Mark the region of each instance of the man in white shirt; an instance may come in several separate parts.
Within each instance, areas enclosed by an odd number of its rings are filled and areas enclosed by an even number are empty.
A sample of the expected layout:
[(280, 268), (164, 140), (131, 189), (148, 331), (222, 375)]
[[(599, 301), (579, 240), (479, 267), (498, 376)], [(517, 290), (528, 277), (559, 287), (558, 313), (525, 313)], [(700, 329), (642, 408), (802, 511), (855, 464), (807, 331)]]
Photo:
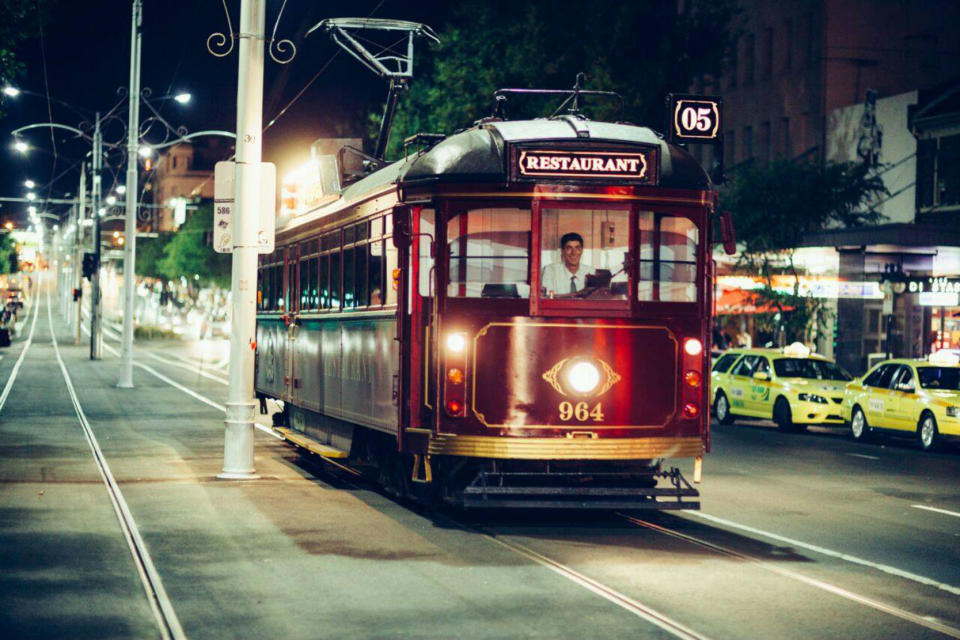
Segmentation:
[(573, 294), (584, 288), (586, 275), (594, 272), (593, 267), (581, 261), (583, 250), (583, 239), (581, 235), (573, 231), (562, 236), (560, 243), (562, 262), (554, 263), (546, 266), (543, 270), (541, 278), (541, 289), (550, 297)]

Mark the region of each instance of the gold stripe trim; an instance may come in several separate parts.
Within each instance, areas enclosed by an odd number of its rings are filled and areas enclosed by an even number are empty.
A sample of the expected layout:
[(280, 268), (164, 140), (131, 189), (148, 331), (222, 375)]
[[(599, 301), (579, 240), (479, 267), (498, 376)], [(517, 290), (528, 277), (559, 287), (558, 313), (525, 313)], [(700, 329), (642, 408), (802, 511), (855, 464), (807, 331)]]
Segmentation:
[(348, 457), (348, 453), (318, 442), (307, 436), (282, 427), (274, 427), (274, 431), (282, 435), (284, 439), (296, 445), (320, 456), (326, 458), (333, 458), (340, 459)]
[(473, 197), (514, 199), (521, 198), (531, 198), (565, 200), (605, 200), (674, 203), (678, 204), (705, 205), (709, 201), (705, 195), (699, 198), (687, 198), (668, 196), (609, 194), (534, 192), (447, 192), (439, 191), (432, 194), (432, 197)]
[(431, 439), (428, 451), (431, 455), (450, 455), (487, 458), (512, 459), (584, 459), (618, 460), (664, 458), (697, 457), (706, 453), (703, 441), (698, 437), (671, 438), (667, 437), (635, 438), (601, 438), (595, 439), (503, 437), (479, 436), (464, 436), (441, 434)]

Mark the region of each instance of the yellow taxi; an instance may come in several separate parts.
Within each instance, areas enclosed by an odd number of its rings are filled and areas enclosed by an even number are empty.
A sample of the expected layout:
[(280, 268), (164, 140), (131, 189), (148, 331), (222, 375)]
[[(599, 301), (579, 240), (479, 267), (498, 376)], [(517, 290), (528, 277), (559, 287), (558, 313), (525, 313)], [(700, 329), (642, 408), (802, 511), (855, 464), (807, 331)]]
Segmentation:
[(882, 431), (900, 435), (915, 435), (924, 451), (934, 449), (947, 437), (960, 436), (960, 355), (947, 352), (938, 352), (924, 359), (894, 359), (879, 363), (864, 375), (847, 386), (843, 404), (843, 417), (849, 422), (851, 434), (855, 440), (867, 440), (875, 433)]
[(711, 379), (712, 404), (717, 420), (722, 424), (729, 424), (739, 417), (750, 417), (772, 419), (782, 431), (803, 431), (809, 424), (844, 425), (841, 412), (845, 386), (853, 377), (832, 361), (811, 351), (800, 342), (780, 349), (730, 349), (717, 359), (712, 369)]

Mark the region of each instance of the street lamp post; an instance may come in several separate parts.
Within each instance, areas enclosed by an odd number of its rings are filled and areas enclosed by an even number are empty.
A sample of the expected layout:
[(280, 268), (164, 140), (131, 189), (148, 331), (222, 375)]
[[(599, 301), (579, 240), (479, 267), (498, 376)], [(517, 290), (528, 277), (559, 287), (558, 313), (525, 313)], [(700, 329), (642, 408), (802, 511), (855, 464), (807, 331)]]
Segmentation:
[(102, 359), (102, 323), (100, 301), (101, 223), (100, 209), (102, 156), (102, 136), (100, 128), (100, 116), (97, 112), (93, 141), (94, 152), (93, 160), (92, 214), (94, 226), (93, 230), (94, 266), (94, 272), (91, 279), (91, 311), (90, 332), (91, 336), (90, 353), (90, 359), (97, 360)]
[(125, 229), (126, 237), (124, 253), (124, 303), (122, 337), (122, 367), (119, 388), (133, 388), (133, 350), (135, 283), (135, 259), (137, 216), (137, 178), (139, 114), (141, 37), (142, 9), (141, 0), (134, 0), (133, 4), (131, 30), (131, 55), (129, 89), (127, 170), (126, 187), (126, 212)]

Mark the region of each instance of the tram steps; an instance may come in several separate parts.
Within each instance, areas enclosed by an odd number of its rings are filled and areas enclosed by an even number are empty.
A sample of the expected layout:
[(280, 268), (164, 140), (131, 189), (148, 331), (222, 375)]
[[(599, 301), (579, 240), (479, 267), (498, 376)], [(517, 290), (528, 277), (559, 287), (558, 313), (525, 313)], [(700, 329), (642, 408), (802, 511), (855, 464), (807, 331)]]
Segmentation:
[(273, 427), (274, 431), (281, 435), (284, 439), (293, 444), (309, 451), (324, 458), (341, 459), (348, 457), (348, 452), (343, 451), (317, 441), (301, 433), (297, 432), (285, 427)]

